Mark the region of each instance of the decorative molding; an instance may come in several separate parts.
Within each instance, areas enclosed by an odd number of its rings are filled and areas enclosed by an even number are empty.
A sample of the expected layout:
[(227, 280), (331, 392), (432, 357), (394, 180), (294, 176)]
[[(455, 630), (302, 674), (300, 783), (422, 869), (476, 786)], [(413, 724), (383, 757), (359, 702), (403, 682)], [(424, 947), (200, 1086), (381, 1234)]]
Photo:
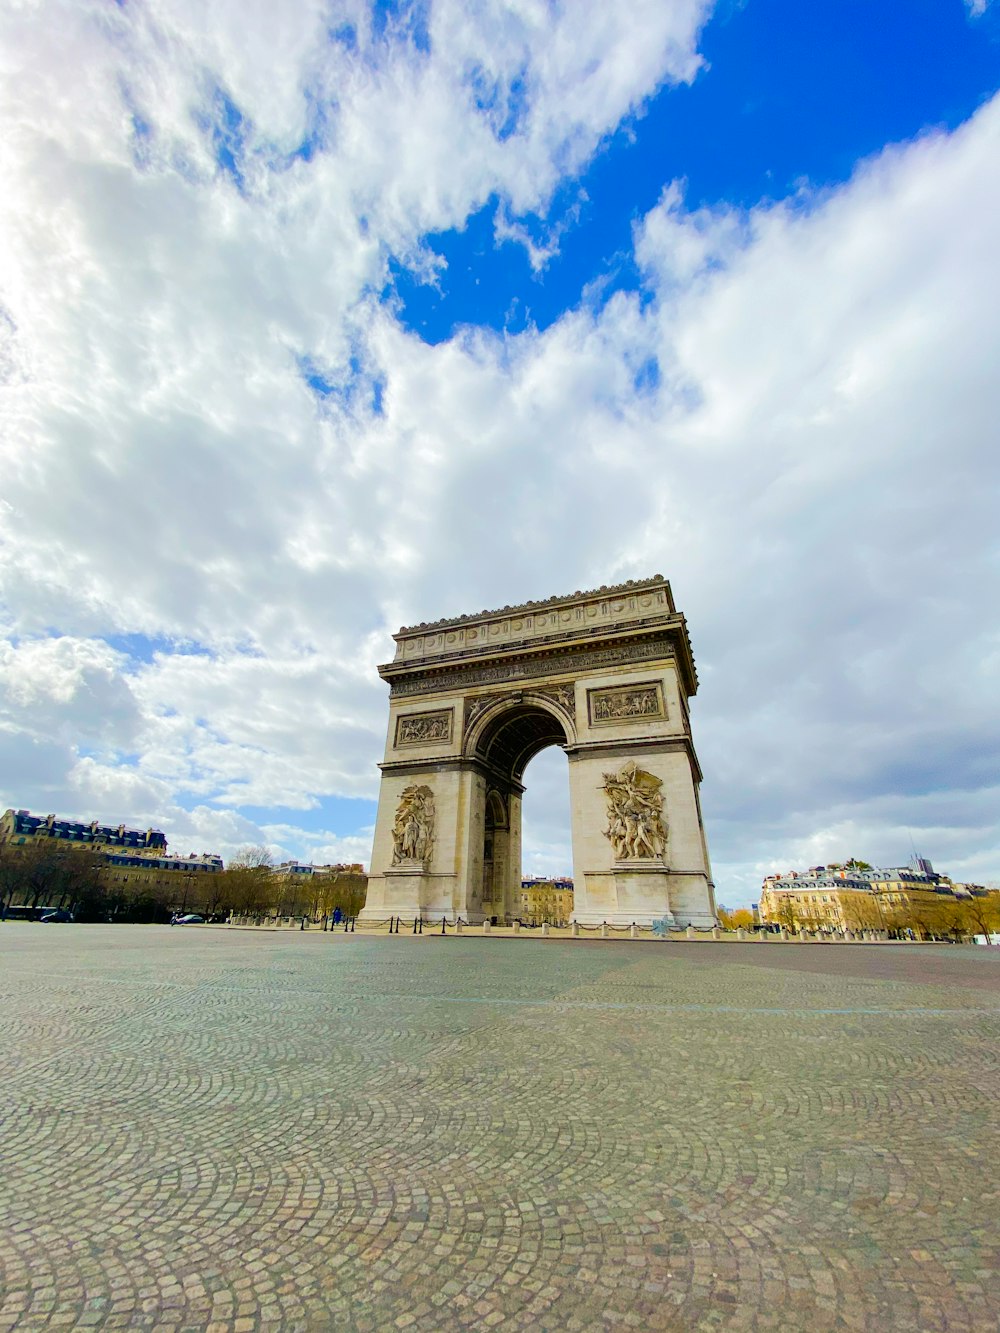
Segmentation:
[(616, 585), (602, 585), (598, 588), (555, 596), (545, 599), (447, 618), (432, 622), (422, 622), (414, 626), (402, 627), (398, 630), (399, 635), (438, 630), (469, 623), (485, 618), (514, 614), (523, 614), (550, 608), (555, 605), (579, 599), (613, 595), (636, 591), (657, 585), (666, 586), (666, 580), (659, 573), (648, 579), (632, 580)]
[(662, 688), (660, 681), (654, 681), (619, 687), (588, 690), (588, 715), (591, 726), (614, 725), (631, 722), (641, 722), (666, 718)]
[[(524, 690), (474, 696), (466, 701), (465, 716), (465, 728), (467, 733), (481, 714), (492, 705), (501, 702), (512, 704), (521, 702), (524, 697)], [(575, 690), (571, 684), (561, 684), (556, 686), (529, 690), (529, 692), (547, 698), (562, 708), (575, 720)]]
[(422, 713), (406, 715), (397, 717), (394, 748), (415, 745), (450, 742), (452, 738), (453, 720), (453, 709), (445, 709)]
[(634, 661), (669, 660), (675, 656), (672, 642), (664, 637), (650, 640), (636, 641), (606, 649), (566, 651), (528, 662), (511, 662), (488, 666), (465, 666), (458, 664), (429, 676), (403, 678), (391, 681), (390, 692), (395, 697), (452, 690), (459, 692), (471, 686), (518, 680), (530, 682), (540, 677), (575, 672), (607, 666), (626, 667)]

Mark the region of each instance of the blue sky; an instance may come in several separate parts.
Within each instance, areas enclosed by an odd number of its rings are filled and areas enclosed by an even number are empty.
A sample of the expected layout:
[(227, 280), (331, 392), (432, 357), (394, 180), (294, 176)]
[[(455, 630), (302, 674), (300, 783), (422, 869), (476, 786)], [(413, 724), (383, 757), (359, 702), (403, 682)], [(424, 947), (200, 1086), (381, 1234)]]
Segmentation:
[[(0, 92), (0, 439), (6, 478), (0, 509), (0, 800), (11, 806), (162, 827), (179, 853), (267, 842), (279, 858), (368, 861), (385, 730), (385, 691), (377, 675), (399, 625), (663, 571), (688, 617), (702, 681), (692, 720), (705, 778), (703, 801), (722, 902), (749, 902), (766, 871), (853, 855), (893, 862), (917, 849), (959, 877), (1000, 881), (997, 499), (1000, 8), (979, 0), (794, 5), (783, 0), (633, 0), (396, 3), (224, 0), (197, 14), (177, 0), (67, 9), (50, 0), (0, 16), (8, 76)], [(550, 750), (531, 764), (525, 810), (525, 871), (570, 869), (565, 757)]]
[(503, 236), (504, 201), (495, 195), (458, 228), (427, 236), (426, 244), (441, 261), (435, 282), (396, 263), (385, 292), (401, 299), (400, 318), (418, 336), (432, 342), (447, 340), (464, 324), (520, 333), (530, 323), (543, 330), (592, 290), (599, 301), (620, 288), (642, 285), (632, 259), (632, 226), (655, 206), (666, 183), (682, 179), (688, 207), (736, 206), (749, 209), (762, 200), (788, 198), (848, 181), (860, 159), (935, 127), (955, 128), (996, 90), (1000, 73), (1000, 25), (989, 11), (972, 23), (963, 5), (932, 0), (844, 0), (836, 4), (801, 5), (785, 0), (726, 1), (708, 19), (698, 44), (705, 64), (690, 86), (665, 86), (610, 133), (581, 173), (562, 181), (542, 211), (516, 220), (539, 249), (555, 248), (551, 259), (536, 270), (524, 245)]

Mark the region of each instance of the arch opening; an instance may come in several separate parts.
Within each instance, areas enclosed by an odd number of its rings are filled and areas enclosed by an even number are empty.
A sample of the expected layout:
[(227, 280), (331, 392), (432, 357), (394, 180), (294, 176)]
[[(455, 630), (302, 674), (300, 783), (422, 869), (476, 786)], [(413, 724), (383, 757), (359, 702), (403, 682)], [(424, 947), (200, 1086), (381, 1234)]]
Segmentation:
[(553, 709), (532, 700), (511, 701), (486, 720), (482, 728), (473, 738), (473, 752), (486, 766), (483, 818), (481, 901), (483, 913), (498, 923), (520, 915), (522, 892), (522, 816), (523, 775), (528, 764), (543, 751), (556, 747), (563, 751), (570, 741), (569, 728)]
[(508, 708), (486, 725), (476, 744), (476, 751), (498, 774), (515, 783), (520, 783), (526, 766), (535, 755), (552, 745), (565, 746), (570, 739), (563, 724), (554, 713), (536, 704), (524, 703)]
[(535, 756), (525, 771), (522, 804), (522, 860), (520, 876), (518, 916), (528, 925), (564, 926), (572, 919), (574, 910), (573, 863), (569, 762), (561, 747), (549, 747)]

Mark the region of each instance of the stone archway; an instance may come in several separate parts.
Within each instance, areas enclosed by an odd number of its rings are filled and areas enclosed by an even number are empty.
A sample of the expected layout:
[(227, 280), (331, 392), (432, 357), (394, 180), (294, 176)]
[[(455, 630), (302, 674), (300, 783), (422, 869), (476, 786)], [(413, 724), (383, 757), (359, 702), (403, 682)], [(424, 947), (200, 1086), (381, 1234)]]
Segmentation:
[(701, 774), (692, 744), (687, 702), (698, 686), (684, 619), (675, 609), (668, 582), (656, 578), (399, 630), (395, 660), (378, 669), (390, 686), (390, 715), (365, 917), (428, 915), (477, 921), (510, 914), (521, 882), (521, 806), (523, 769), (538, 752), (557, 743), (569, 758), (576, 919), (582, 923), (645, 924), (667, 916), (680, 924), (712, 925), (715, 919), (713, 888), (698, 796)]
[(470, 885), (470, 911), (475, 903), (483, 916), (503, 918), (513, 915), (521, 886), (521, 817), (524, 768), (540, 751), (554, 744), (565, 748), (576, 739), (571, 713), (556, 693), (541, 691), (500, 691), (477, 698), (466, 712), (467, 728), (462, 753), (467, 762), (481, 768), (485, 778), (483, 871), (481, 892), (474, 875)]

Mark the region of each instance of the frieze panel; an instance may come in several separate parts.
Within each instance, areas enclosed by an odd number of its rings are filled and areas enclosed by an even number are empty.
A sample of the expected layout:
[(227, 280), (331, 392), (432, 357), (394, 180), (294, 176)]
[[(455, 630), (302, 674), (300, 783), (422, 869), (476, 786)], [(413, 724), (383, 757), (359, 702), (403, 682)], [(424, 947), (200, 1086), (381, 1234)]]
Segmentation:
[(397, 718), (395, 739), (394, 743), (395, 747), (433, 743), (448, 742), (452, 739), (452, 727), (453, 709), (414, 714)]
[(513, 662), (481, 667), (460, 667), (428, 677), (391, 681), (391, 694), (396, 697), (463, 689), (474, 686), (513, 681), (532, 681), (544, 676), (575, 672), (607, 666), (626, 666), (635, 661), (666, 660), (675, 657), (671, 640), (657, 639), (612, 648), (554, 654), (534, 662)]
[(660, 682), (649, 682), (625, 687), (595, 689), (588, 691), (588, 711), (591, 724), (596, 726), (662, 719), (666, 716)]
[(660, 575), (649, 580), (637, 581), (551, 599), (401, 628), (396, 635), (395, 665), (414, 665), (419, 661), (461, 656), (484, 655), (495, 649), (547, 641), (588, 636), (605, 628), (617, 630), (644, 622), (673, 620), (683, 632), (682, 618), (677, 617), (668, 583)]
[(530, 602), (443, 619), (433, 622), (423, 622), (414, 626), (400, 628), (399, 633), (405, 634), (423, 630), (435, 630), (445, 627), (450, 628), (488, 618), (522, 614), (522, 618), (531, 619), (530, 614), (525, 617), (524, 613), (545, 612), (548, 607), (582, 600), (606, 598), (613, 596), (657, 593), (664, 590), (669, 597), (669, 585), (662, 575), (656, 574), (646, 580), (629, 580), (617, 585), (602, 585), (598, 588), (585, 591), (578, 590), (571, 594)]

